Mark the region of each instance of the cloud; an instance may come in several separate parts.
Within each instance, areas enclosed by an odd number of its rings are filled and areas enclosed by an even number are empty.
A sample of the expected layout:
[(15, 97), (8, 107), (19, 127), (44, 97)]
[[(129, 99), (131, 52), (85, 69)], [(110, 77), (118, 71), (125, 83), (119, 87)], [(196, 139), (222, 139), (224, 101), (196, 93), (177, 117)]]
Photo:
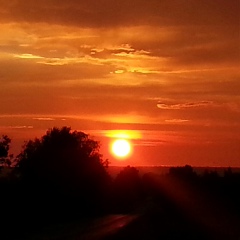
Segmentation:
[(54, 24), (62, 24), (83, 26), (96, 27), (109, 27), (125, 25), (142, 25), (146, 24), (165, 25), (201, 25), (212, 24), (216, 25), (225, 23), (229, 25), (234, 24), (238, 21), (238, 10), (239, 4), (238, 0), (227, 1), (223, 0), (210, 1), (204, 0), (194, 0), (190, 1), (180, 0), (165, 1), (151, 0), (147, 1), (143, 0), (135, 0), (131, 1), (125, 0), (100, 0), (96, 2), (95, 0), (84, 1), (72, 0), (67, 1), (61, 0), (44, 0), (40, 1), (24, 0), (17, 0), (15, 1), (2, 1), (0, 10), (2, 20), (14, 19), (15, 21), (36, 22), (46, 22)]
[(12, 129), (33, 129), (34, 127), (29, 125), (27, 126), (22, 126), (18, 125), (16, 126), (1, 126), (1, 128)]
[(170, 123), (183, 123), (191, 121), (187, 119), (168, 119), (166, 120), (165, 121), (165, 122)]
[(195, 108), (202, 107), (211, 106), (213, 103), (209, 101), (203, 101), (199, 102), (193, 102), (177, 104), (173, 104), (159, 103), (158, 102), (157, 107), (161, 109), (172, 110), (178, 110), (188, 108)]
[(161, 140), (156, 140), (148, 139), (150, 140), (145, 141), (147, 140), (138, 141), (138, 142), (133, 145), (137, 146), (152, 147), (154, 147), (168, 143), (167, 141)]
[(43, 59), (43, 57), (39, 56), (38, 56), (31, 54), (23, 53), (25, 54), (17, 55), (19, 54), (14, 55), (15, 58), (30, 59)]
[(33, 118), (33, 120), (46, 121), (54, 121), (55, 119), (54, 118), (44, 117), (37, 117)]

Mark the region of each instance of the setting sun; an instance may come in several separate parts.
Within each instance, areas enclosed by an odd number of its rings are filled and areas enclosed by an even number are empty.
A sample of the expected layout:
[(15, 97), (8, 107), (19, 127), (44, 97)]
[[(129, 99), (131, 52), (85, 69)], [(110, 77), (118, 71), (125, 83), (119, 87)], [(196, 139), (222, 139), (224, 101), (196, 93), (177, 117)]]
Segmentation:
[(131, 150), (131, 146), (129, 142), (130, 141), (128, 141), (124, 139), (118, 139), (114, 141), (111, 147), (111, 150), (114, 155), (120, 158), (124, 158), (128, 156), (130, 154)]

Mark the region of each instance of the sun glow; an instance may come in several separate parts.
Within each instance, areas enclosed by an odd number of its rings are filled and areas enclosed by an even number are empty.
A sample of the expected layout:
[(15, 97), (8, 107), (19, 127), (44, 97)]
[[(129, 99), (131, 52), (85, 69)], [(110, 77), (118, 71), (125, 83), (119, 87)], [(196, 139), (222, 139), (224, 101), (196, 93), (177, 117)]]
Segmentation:
[(104, 135), (107, 137), (118, 139), (141, 139), (142, 137), (142, 133), (141, 135), (140, 131), (136, 130), (108, 130), (104, 132)]
[(118, 139), (116, 140), (112, 143), (111, 150), (114, 155), (119, 158), (125, 158), (129, 155), (131, 151), (131, 147), (130, 142), (124, 139)]

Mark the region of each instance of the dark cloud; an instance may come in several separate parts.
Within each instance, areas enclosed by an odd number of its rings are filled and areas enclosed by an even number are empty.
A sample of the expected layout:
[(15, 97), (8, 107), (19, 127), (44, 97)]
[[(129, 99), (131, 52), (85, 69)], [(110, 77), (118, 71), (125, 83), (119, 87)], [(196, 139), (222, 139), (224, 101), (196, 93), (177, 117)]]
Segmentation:
[(38, 1), (24, 0), (6, 1), (2, 0), (0, 11), (3, 19), (8, 20), (32, 22), (44, 22), (58, 24), (71, 24), (79, 26), (98, 27), (151, 24), (164, 25), (193, 25), (197, 24), (204, 25), (208, 24), (219, 25), (227, 24), (228, 25), (237, 24), (239, 12), (239, 0), (233, 0), (229, 1), (221, 0), (212, 1), (202, 0), (175, 0), (171, 1), (165, 0), (160, 1), (156, 0), (148, 0), (150, 1), (140, 0), (131, 1), (125, 0), (118, 1), (106, 0), (101, 0), (97, 1), (93, 0), (84, 1), (72, 0), (67, 1), (61, 0), (46, 0)]
[[(176, 28), (164, 28), (146, 29), (145, 33), (153, 38), (137, 38), (129, 39), (129, 42), (134, 49), (143, 49), (149, 52), (149, 56), (166, 58), (169, 62), (170, 66), (175, 67), (202, 67), (206, 66), (239, 64), (239, 55), (240, 47), (239, 43), (240, 39), (239, 30), (239, 26), (210, 26), (208, 25), (199, 27), (194, 25), (192, 26), (188, 26)], [(161, 36), (161, 33), (165, 33), (166, 37)]]

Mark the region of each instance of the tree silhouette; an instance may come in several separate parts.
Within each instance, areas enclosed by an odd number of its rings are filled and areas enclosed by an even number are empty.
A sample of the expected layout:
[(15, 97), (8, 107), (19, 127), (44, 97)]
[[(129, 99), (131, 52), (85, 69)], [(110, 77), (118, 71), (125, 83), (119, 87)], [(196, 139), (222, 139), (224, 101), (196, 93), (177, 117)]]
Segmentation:
[(22, 151), (18, 157), (18, 168), (21, 174), (22, 180), (24, 184), (30, 187), (32, 192), (37, 191), (37, 195), (46, 196), (53, 201), (65, 201), (65, 206), (67, 198), (73, 207), (74, 204), (91, 205), (101, 202), (104, 195), (109, 184), (110, 178), (106, 170), (109, 161), (102, 159), (102, 156), (99, 152), (99, 142), (92, 139), (86, 133), (75, 131), (71, 131), (71, 128), (67, 127), (60, 128), (52, 128), (40, 139), (31, 140), (26, 143)]

